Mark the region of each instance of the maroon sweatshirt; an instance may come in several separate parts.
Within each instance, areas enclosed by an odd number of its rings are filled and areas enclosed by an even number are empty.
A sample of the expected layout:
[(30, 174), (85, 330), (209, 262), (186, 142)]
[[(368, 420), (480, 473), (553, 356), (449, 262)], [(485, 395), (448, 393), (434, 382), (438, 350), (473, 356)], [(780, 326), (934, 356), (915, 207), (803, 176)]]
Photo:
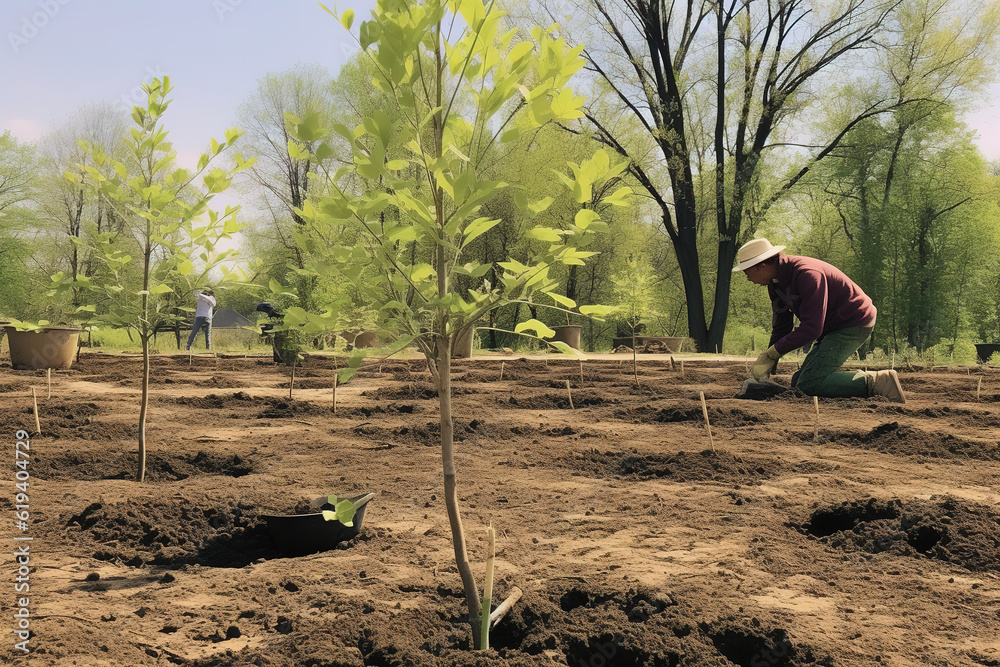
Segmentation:
[[(823, 261), (807, 257), (781, 254), (779, 258), (776, 279), (767, 287), (772, 303), (772, 331), (770, 343), (782, 355), (801, 347), (830, 332), (849, 327), (873, 327), (875, 322), (877, 311), (870, 298), (839, 269)], [(793, 315), (799, 318), (799, 326), (794, 328)]]

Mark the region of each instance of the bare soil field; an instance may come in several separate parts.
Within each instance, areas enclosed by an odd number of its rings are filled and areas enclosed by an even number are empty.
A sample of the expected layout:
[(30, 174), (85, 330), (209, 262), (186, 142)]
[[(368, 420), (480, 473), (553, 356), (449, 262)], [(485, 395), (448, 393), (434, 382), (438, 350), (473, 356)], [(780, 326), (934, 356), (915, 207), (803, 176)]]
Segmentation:
[[(986, 367), (903, 370), (906, 406), (875, 399), (820, 399), (818, 427), (812, 399), (788, 393), (752, 400), (735, 397), (746, 374), (745, 362), (699, 357), (673, 369), (664, 355), (642, 355), (636, 387), (630, 359), (482, 358), (455, 361), (455, 413), (460, 495), (473, 564), (482, 583), (488, 523), (497, 527), (497, 601), (518, 586), (525, 594), (494, 629), (490, 653), (473, 652), (443, 499), (437, 401), (422, 359), (371, 364), (338, 390), (336, 414), (331, 407), (332, 360), (313, 356), (296, 373), (293, 399), (288, 399), (289, 369), (262, 358), (155, 356), (147, 434), (147, 482), (135, 483), (140, 358), (87, 352), (71, 370), (54, 372), (50, 398), (44, 373), (0, 368), (1, 431), (8, 460), (4, 495), (4, 629), (15, 606), (15, 535), (30, 535), (30, 654), (22, 656), (6, 628), (0, 662), (38, 666), (145, 665), (327, 667), (394, 666), (837, 666), (1000, 666), (1000, 372)], [(359, 536), (330, 551), (290, 558), (268, 534), (262, 515), (294, 512), (317, 495), (373, 493)], [(30, 388), (38, 393), (41, 433), (30, 442), (30, 522), (23, 534), (14, 528), (15, 432), (35, 429)], [(706, 393), (714, 451), (702, 415), (699, 391)]]

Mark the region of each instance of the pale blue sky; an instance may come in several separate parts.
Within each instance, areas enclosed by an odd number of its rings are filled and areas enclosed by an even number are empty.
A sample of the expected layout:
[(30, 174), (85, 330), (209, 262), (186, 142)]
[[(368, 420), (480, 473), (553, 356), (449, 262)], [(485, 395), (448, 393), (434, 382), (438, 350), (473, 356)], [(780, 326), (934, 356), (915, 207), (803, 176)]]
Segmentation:
[[(221, 138), (224, 130), (234, 124), (236, 107), (254, 91), (258, 80), (268, 73), (284, 71), (300, 62), (324, 65), (333, 75), (356, 47), (354, 40), (313, 0), (133, 0), (1, 0), (0, 11), (0, 130), (9, 129), (23, 141), (31, 141), (60, 126), (77, 107), (93, 102), (108, 101), (129, 104), (142, 99), (139, 86), (154, 76), (169, 74), (174, 89), (172, 106), (165, 121), (182, 161), (190, 165), (212, 136)], [(980, 133), (980, 146), (988, 159), (1000, 159), (1000, 87), (994, 87), (992, 100), (984, 101), (982, 109), (968, 117), (968, 123)], [(359, 21), (368, 16), (376, 0), (337, 0), (339, 9), (354, 8)], [(324, 3), (333, 8), (334, 0)]]
[[(358, 47), (337, 21), (312, 0), (122, 0), (3, 0), (0, 4), (0, 129), (9, 129), (22, 140), (31, 141), (60, 126), (81, 105), (105, 101), (130, 105), (144, 98), (139, 87), (154, 76), (169, 75), (175, 91), (165, 124), (183, 162), (205, 149), (211, 137), (222, 138), (224, 130), (234, 124), (236, 108), (256, 89), (257, 81), (269, 73), (287, 70), (300, 62), (321, 64), (333, 74)], [(354, 8), (359, 21), (368, 17), (375, 0), (329, 0), (327, 7)]]

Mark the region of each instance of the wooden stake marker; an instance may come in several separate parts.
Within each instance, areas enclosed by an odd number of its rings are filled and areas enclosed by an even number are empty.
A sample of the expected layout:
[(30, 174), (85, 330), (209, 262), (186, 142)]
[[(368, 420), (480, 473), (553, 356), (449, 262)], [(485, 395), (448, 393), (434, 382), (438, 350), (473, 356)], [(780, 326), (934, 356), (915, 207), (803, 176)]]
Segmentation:
[(571, 410), (575, 410), (574, 406), (571, 392), (570, 381), (566, 379), (566, 386)]
[(501, 619), (523, 595), (522, 590), (518, 587), (514, 587), (508, 597), (499, 605), (493, 611), (489, 617), (491, 627), (496, 625)]
[(292, 400), (293, 387), (295, 376), (295, 366), (293, 361), (291, 373), (289, 388), (289, 400)]
[(33, 407), (34, 415), (36, 426), (36, 435), (40, 435), (40, 423), (39, 416), (36, 393), (33, 386), (31, 390), (32, 391)]
[(501, 361), (500, 370), (499, 380), (497, 381), (502, 381), (503, 379), (505, 363), (504, 361)]
[(980, 377), (978, 383), (976, 398), (978, 402), (980, 399), (982, 383), (982, 377)]
[(335, 372), (333, 379), (332, 392), (332, 403), (333, 413), (336, 414), (337, 412), (337, 389), (339, 377)]
[(489, 651), (489, 632), (491, 616), (491, 604), (493, 591), (495, 560), (495, 531), (491, 523), (488, 529), (488, 553), (486, 569), (486, 575), (481, 613), (481, 650)]
[(47, 368), (47, 398), (51, 400), (51, 368)]
[(579, 363), (580, 365), (580, 376), (581, 386), (583, 385), (584, 379), (583, 362), (581, 359)]
[(815, 425), (813, 443), (818, 442), (818, 438), (819, 420), (820, 419), (819, 412), (818, 397), (813, 395), (813, 400), (815, 411)]
[(706, 401), (705, 396), (703, 391), (700, 391), (699, 394), (707, 431), (713, 453), (717, 452), (714, 445), (714, 440), (710, 424)]

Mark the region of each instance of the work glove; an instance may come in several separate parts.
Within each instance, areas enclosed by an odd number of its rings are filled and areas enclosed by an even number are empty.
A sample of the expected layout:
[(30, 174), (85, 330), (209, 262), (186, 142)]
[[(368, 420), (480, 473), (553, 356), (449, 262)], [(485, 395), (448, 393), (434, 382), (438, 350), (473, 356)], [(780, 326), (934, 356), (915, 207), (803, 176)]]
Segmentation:
[(773, 345), (759, 356), (751, 368), (751, 374), (754, 380), (762, 382), (767, 381), (770, 375), (776, 368), (778, 360), (781, 356)]

